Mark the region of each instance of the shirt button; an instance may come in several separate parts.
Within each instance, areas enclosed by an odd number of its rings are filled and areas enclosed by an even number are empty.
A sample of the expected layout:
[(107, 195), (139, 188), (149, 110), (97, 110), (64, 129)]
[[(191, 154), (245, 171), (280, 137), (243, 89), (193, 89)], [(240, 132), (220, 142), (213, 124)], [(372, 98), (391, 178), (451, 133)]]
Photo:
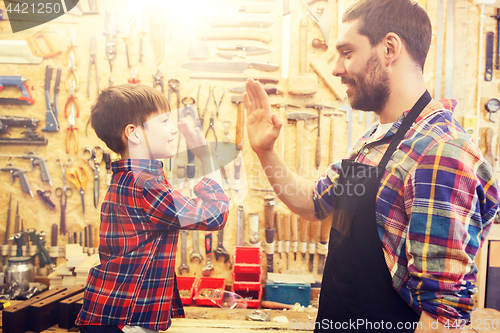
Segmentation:
[(365, 147), (363, 151), (365, 153), (363, 154), (368, 154), (370, 150), (368, 147)]

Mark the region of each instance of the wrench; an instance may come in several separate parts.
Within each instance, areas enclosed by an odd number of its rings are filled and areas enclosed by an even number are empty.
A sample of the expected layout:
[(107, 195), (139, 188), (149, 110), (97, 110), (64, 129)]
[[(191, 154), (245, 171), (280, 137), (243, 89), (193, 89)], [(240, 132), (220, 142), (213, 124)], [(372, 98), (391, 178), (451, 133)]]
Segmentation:
[(179, 269), (179, 274), (182, 275), (182, 271), (185, 269), (189, 274), (189, 267), (186, 262), (187, 252), (187, 238), (188, 230), (182, 230), (180, 231), (181, 237), (181, 263), (178, 269)]
[(228, 263), (227, 262), (230, 258), (230, 256), (226, 249), (224, 247), (223, 242), (224, 232), (224, 228), (222, 228), (218, 233), (218, 245), (216, 250), (214, 250), (215, 256), (217, 261), (219, 258), (219, 256), (223, 256), (224, 258), (224, 263)]
[(203, 262), (203, 257), (199, 249), (199, 237), (198, 230), (193, 230), (192, 235), (192, 245), (193, 249), (191, 254), (190, 255), (190, 261), (193, 262), (193, 259), (197, 258), (201, 264), (202, 260)]
[(206, 263), (202, 270), (202, 274), (206, 277), (210, 276), (211, 272), (213, 271), (214, 267), (211, 261), (212, 249), (212, 232), (206, 232), (205, 237), (206, 259), (207, 257)]

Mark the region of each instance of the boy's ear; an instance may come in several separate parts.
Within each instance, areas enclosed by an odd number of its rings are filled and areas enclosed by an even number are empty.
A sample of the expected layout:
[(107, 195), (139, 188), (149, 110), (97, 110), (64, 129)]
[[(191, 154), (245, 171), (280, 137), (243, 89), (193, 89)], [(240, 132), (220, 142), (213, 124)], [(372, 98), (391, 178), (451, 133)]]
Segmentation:
[(128, 124), (125, 128), (124, 130), (124, 134), (126, 138), (126, 140), (130, 142), (135, 144), (139, 144), (141, 140), (140, 136), (139, 135), (138, 127), (132, 124)]

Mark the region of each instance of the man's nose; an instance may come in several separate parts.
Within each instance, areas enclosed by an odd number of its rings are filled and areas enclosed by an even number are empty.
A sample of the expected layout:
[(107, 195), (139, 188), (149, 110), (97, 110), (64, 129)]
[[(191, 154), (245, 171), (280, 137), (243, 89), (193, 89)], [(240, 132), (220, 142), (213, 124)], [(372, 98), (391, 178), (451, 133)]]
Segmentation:
[(345, 74), (345, 68), (340, 56), (339, 55), (336, 60), (333, 67), (332, 74), (334, 76), (341, 76)]

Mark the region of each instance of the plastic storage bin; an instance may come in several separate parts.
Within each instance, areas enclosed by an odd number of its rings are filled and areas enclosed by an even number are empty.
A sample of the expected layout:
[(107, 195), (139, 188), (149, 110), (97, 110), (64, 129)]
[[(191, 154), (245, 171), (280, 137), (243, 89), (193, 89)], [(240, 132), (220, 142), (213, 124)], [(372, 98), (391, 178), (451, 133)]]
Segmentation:
[(255, 247), (235, 246), (233, 250), (233, 272), (238, 273), (262, 273), (262, 249)]
[(196, 284), (196, 277), (187, 277), (177, 276), (177, 284), (179, 291), (184, 290), (189, 290), (190, 292), (189, 296), (185, 296), (185, 297), (181, 296), (181, 300), (183, 305), (191, 305), (193, 300), (195, 284)]
[(246, 299), (247, 308), (258, 308), (262, 297), (262, 287), (261, 283), (262, 275), (262, 249), (255, 247), (236, 246), (233, 251), (233, 273), (232, 271), (233, 284), (231, 290), (232, 292), (236, 293)]
[(267, 279), (266, 284), (266, 300), (271, 301), (283, 303), (292, 305), (298, 302), (303, 306), (309, 306), (310, 302), (311, 287), (310, 283), (303, 284), (291, 283), (276, 283)]
[(214, 299), (203, 297), (196, 297), (201, 289), (220, 289), (224, 291), (226, 286), (226, 279), (220, 278), (200, 277), (195, 287), (194, 295), (195, 295), (193, 299), (195, 300), (197, 305), (202, 306), (214, 306), (222, 303), (222, 294), (220, 299)]

